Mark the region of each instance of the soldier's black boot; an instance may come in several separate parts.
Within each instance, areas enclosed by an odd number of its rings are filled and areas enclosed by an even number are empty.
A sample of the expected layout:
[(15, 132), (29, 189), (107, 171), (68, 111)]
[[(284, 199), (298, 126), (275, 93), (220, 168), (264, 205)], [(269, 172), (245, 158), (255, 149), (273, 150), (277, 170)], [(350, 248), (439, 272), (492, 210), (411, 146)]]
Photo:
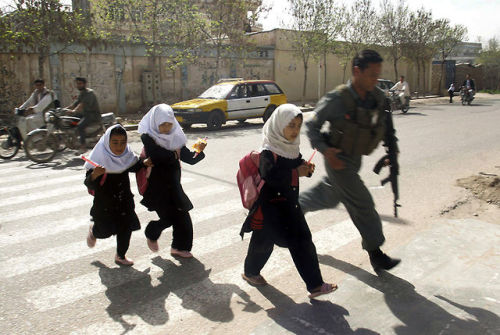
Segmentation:
[(382, 270), (389, 270), (393, 268), (400, 263), (401, 260), (396, 258), (392, 258), (387, 255), (380, 250), (381, 249), (375, 249), (377, 250), (368, 251), (370, 262), (375, 272)]

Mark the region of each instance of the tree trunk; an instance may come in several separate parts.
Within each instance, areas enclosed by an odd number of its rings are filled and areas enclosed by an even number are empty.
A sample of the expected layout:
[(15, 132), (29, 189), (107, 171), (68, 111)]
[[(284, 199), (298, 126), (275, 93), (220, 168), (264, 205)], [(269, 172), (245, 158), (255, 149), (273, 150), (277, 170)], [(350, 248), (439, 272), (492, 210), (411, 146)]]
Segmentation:
[(176, 73), (175, 69), (172, 69), (171, 72), (172, 72), (173, 80), (173, 98), (175, 102), (177, 100), (176, 89)]
[(439, 79), (438, 90), (437, 94), (440, 96), (443, 96), (442, 91), (443, 93), (442, 81), (444, 72), (444, 68), (445, 60), (444, 58), (441, 63), (441, 68), (440, 75)]
[(40, 79), (44, 79), (44, 68), (45, 54), (45, 50), (41, 49), (38, 58), (38, 76)]
[(88, 87), (92, 87), (93, 82), (92, 80), (91, 61), (91, 50), (88, 48), (86, 48), (86, 73), (88, 85)]
[(421, 92), (421, 88), (420, 73), (420, 62), (417, 58), (416, 62), (417, 68), (417, 97), (419, 96)]
[(304, 61), (304, 80), (303, 84), (302, 101), (302, 106), (305, 106), (305, 101), (307, 84), (307, 80), (308, 62), (306, 61)]
[(396, 57), (393, 57), (393, 64), (395, 76), (395, 81), (398, 81), (399, 75), (398, 77), (397, 61)]
[(323, 91), (323, 95), (327, 94), (326, 93), (327, 87), (327, 54), (325, 51), (324, 56), (324, 74)]
[(426, 73), (426, 64), (425, 60), (422, 60), (423, 77), (423, 94), (425, 98), (427, 91)]

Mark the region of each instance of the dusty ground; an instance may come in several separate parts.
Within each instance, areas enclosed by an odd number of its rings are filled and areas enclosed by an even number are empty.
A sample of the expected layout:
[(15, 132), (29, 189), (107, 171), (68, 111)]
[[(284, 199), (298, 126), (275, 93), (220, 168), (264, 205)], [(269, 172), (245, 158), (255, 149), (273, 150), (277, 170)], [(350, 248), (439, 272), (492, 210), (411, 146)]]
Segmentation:
[(457, 185), (464, 188), (468, 191), (465, 197), (456, 201), (453, 205), (441, 211), (441, 215), (453, 218), (464, 217), (464, 215), (471, 215), (475, 217), (479, 217), (490, 222), (497, 222), (500, 215), (500, 166), (496, 166), (493, 172), (480, 172), (476, 175), (458, 179)]

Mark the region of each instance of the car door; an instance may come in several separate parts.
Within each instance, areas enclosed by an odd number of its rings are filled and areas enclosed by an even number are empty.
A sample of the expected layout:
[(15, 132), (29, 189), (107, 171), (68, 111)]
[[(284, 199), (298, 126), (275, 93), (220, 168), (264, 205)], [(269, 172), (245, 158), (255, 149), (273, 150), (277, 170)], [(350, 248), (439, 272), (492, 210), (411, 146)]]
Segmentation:
[(231, 92), (227, 100), (228, 107), (227, 111), (228, 119), (241, 119), (246, 118), (251, 104), (251, 101), (248, 92), (248, 88), (246, 84), (237, 84)]
[(247, 112), (247, 117), (259, 117), (263, 115), (267, 106), (269, 105), (270, 101), (270, 97), (266, 89), (263, 84), (257, 83), (250, 83), (252, 84), (247, 84), (250, 101)]

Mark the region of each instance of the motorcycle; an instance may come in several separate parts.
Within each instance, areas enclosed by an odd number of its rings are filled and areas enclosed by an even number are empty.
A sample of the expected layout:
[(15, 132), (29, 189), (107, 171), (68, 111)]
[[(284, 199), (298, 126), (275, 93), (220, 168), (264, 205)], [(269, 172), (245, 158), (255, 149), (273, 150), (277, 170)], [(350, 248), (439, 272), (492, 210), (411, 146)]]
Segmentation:
[(473, 89), (468, 88), (464, 87), (461, 87), (460, 93), (462, 105), (471, 105), (471, 103), (474, 99), (474, 97), (475, 93)]
[(399, 91), (395, 90), (389, 90), (389, 96), (391, 112), (395, 111), (400, 109), (403, 114), (408, 112), (410, 99), (409, 97), (405, 97), (405, 104), (401, 104), (401, 101), (399, 95)]
[(5, 159), (11, 159), (16, 155), (20, 148), (23, 141), (22, 136), (19, 129), (17, 125), (19, 117), (24, 117), (26, 110), (22, 109), (16, 108), (14, 112), (15, 116), (10, 122), (9, 125), (0, 128), (0, 158)]
[[(27, 157), (36, 163), (45, 163), (51, 161), (57, 153), (67, 148), (72, 149), (77, 149), (80, 147), (79, 136), (77, 126), (80, 120), (78, 117), (64, 115), (66, 110), (62, 108), (48, 111), (45, 115), (46, 129), (40, 129), (34, 130), (29, 133), (25, 142), (25, 149)], [(85, 129), (86, 136), (85, 138), (86, 146), (89, 148), (96, 144), (100, 137), (105, 131), (109, 127), (117, 123), (114, 113), (101, 114), (101, 122), (91, 125)]]

